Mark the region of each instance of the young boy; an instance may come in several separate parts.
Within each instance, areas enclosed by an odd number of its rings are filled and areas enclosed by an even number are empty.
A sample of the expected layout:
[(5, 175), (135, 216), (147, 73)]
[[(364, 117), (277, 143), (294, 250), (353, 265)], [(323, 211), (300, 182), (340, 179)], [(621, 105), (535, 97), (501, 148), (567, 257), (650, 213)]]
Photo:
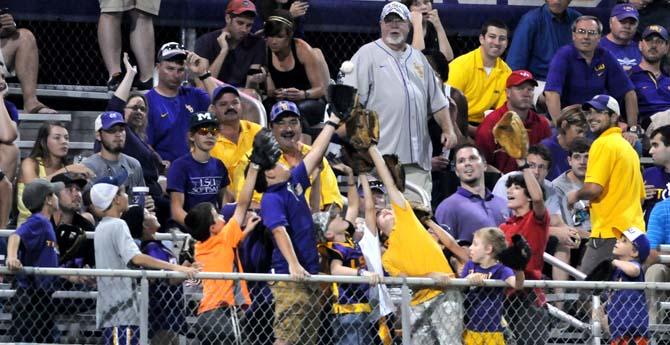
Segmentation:
[[(253, 162), (255, 155), (270, 154), (257, 144), (262, 136), (267, 140), (275, 140), (267, 130), (261, 130), (254, 140), (254, 147), (247, 175), (232, 216), (226, 223), (211, 203), (206, 202), (198, 204), (190, 210), (184, 219), (187, 230), (197, 242), (195, 246), (195, 260), (203, 265), (203, 270), (207, 272), (244, 272), (238, 254), (238, 245), (254, 228), (261, 220), (257, 217), (249, 218), (243, 231), (241, 225), (244, 221), (258, 173), (259, 165)], [(246, 281), (218, 280), (203, 280), (203, 298), (198, 309), (198, 317), (195, 328), (197, 336), (203, 344), (236, 344), (242, 341), (241, 336), (242, 325), (239, 324), (238, 306), (249, 306), (251, 302), (249, 296)]]
[[(646, 345), (648, 341), (648, 330), (649, 322), (644, 290), (616, 290), (611, 295), (606, 306), (612, 345), (626, 345), (632, 343), (636, 345)], [(638, 228), (632, 227), (623, 232), (613, 229), (617, 239), (613, 252), (615, 259), (611, 261), (614, 268), (611, 278), (612, 281), (644, 282), (644, 273), (642, 267), (650, 252), (650, 246), (647, 236)]]
[[(124, 183), (128, 177), (125, 171), (114, 177), (108, 176), (98, 181), (91, 187), (90, 198), (93, 206), (103, 217), (96, 228), (94, 238), (96, 269), (127, 269), (130, 264), (149, 268), (171, 270), (187, 273), (191, 277), (198, 272), (198, 267), (185, 267), (158, 260), (142, 253), (131, 236), (128, 226), (120, 217), (128, 209), (128, 196), (125, 191)], [(139, 344), (139, 304), (136, 293), (136, 281), (130, 278), (116, 277), (98, 277), (97, 282), (98, 291), (96, 309), (96, 323), (98, 328), (102, 328), (105, 344), (114, 344), (118, 343)]]

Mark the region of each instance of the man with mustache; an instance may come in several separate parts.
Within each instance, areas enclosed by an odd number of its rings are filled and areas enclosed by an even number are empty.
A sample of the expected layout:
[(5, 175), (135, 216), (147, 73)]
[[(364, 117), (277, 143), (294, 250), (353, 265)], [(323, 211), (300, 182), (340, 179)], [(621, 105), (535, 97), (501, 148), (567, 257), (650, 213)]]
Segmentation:
[(600, 40), (599, 45), (607, 50), (614, 56), (625, 71), (627, 71), (638, 64), (641, 60), (640, 50), (637, 43), (633, 39), (637, 30), (639, 18), (638, 10), (631, 4), (617, 4), (612, 10), (610, 20), (610, 32)]
[(406, 43), (409, 30), (410, 11), (406, 6), (396, 1), (385, 4), (380, 17), (381, 38), (362, 47), (355, 53), (351, 60), (354, 66), (353, 72), (346, 75), (343, 83), (357, 87), (360, 104), (366, 108), (377, 112), (379, 116), (380, 132), (378, 147), (382, 154), (397, 154), (406, 171), (407, 180), (422, 189), (428, 191), (432, 190), (431, 167), (432, 148), (428, 128), (428, 118), (433, 115), (442, 130), (441, 140), (445, 150), (455, 146), (457, 142), (454, 126), (449, 115), (449, 104), (438, 83), (434, 71), (423, 54)]
[(212, 94), (212, 103), (210, 106), (210, 112), (214, 114), (219, 123), (219, 134), (217, 137), (215, 146), (211, 151), (211, 156), (222, 161), (231, 176), (231, 185), (235, 193), (237, 192), (236, 186), (242, 187), (241, 183), (238, 184), (233, 173), (245, 158), (245, 156), (252, 148), (253, 141), (255, 136), (262, 128), (259, 124), (246, 120), (242, 120), (242, 113), (243, 109), (239, 92), (233, 85), (223, 84), (215, 89)]
[(623, 134), (629, 143), (634, 144), (641, 134), (637, 125), (638, 115), (637, 99), (633, 85), (614, 56), (604, 48), (597, 46), (602, 33), (602, 23), (594, 16), (581, 16), (572, 23), (572, 32), (573, 44), (565, 46), (559, 49), (551, 62), (544, 91), (548, 111), (554, 124), (558, 120), (562, 107), (574, 104), (580, 104), (584, 103), (597, 94), (607, 94), (617, 99), (625, 101), (625, 118), (630, 130)]
[(662, 70), (661, 65), (663, 57), (667, 55), (669, 48), (669, 35), (667, 30), (663, 26), (657, 25), (651, 25), (645, 29), (642, 35), (642, 39), (639, 43), (639, 47), (642, 53), (642, 60), (639, 65), (632, 68), (629, 72), (630, 79), (634, 85), (638, 101), (639, 112), (639, 122), (644, 129), (650, 124), (652, 115), (670, 109), (670, 76)]

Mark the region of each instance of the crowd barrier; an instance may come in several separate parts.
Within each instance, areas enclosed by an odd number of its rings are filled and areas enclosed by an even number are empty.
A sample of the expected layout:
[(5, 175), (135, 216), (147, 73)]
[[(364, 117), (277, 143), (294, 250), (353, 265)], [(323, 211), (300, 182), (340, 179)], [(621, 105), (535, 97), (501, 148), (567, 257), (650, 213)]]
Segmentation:
[[(56, 343), (97, 341), (105, 335), (95, 327), (95, 301), (100, 299), (94, 282), (113, 290), (106, 303), (115, 306), (116, 314), (102, 319), (136, 320), (141, 344), (187, 344), (222, 343), (255, 345), (272, 344), (276, 333), (284, 338), (297, 339), (299, 344), (336, 344), (340, 341), (356, 344), (373, 344), (369, 339), (389, 339), (394, 344), (460, 344), (462, 335), (474, 337), (468, 330), (500, 331), (499, 336), (509, 344), (598, 344), (620, 331), (620, 325), (611, 321), (613, 317), (625, 318), (629, 327), (646, 325), (648, 317), (645, 310), (632, 307), (635, 303), (644, 305), (644, 292), (664, 296), (670, 288), (670, 283), (595, 282), (573, 281), (525, 281), (524, 289), (511, 296), (503, 297), (504, 281), (485, 280), (482, 286), (474, 286), (464, 279), (453, 279), (441, 286), (429, 278), (384, 278), (383, 282), (389, 289), (395, 312), (383, 318), (377, 313), (379, 304), (372, 298), (369, 308), (360, 292), (370, 288), (365, 277), (314, 275), (296, 283), (288, 275), (270, 274), (200, 273), (191, 281), (182, 273), (162, 271), (46, 268), (24, 267), (20, 274), (1, 267), (0, 272), (6, 279), (15, 274), (34, 281), (56, 276), (56, 283), (38, 298), (24, 289), (6, 288), (0, 291), (0, 299), (4, 317), (0, 318), (0, 341), (36, 341), (36, 336), (49, 337)], [(203, 298), (202, 285), (203, 281), (218, 281), (223, 290), (209, 289), (208, 295), (233, 293), (233, 283), (243, 281), (249, 285), (252, 304), (241, 308), (226, 306), (198, 315), (198, 303)], [(653, 315), (648, 337), (656, 343), (669, 340), (664, 308), (657, 315)], [(557, 287), (565, 289), (571, 297), (539, 306), (537, 301)], [(426, 289), (433, 289), (440, 295), (416, 307), (411, 300), (425, 293)], [(289, 310), (299, 315), (295, 320), (280, 312), (281, 323), (275, 316), (274, 308)], [(90, 285), (69, 283), (62, 277), (88, 277)], [(336, 285), (359, 292), (347, 295), (332, 289)], [(78, 320), (78, 327), (68, 328), (61, 320)], [(44, 312), (57, 320), (53, 326), (46, 319)], [(28, 304), (26, 295), (33, 298)]]

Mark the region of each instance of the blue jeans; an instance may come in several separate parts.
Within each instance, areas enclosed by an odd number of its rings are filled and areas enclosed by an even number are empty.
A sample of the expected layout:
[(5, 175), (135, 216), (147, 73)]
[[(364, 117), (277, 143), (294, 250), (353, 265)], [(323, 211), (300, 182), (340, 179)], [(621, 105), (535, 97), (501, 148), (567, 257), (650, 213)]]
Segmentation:
[(353, 313), (349, 314), (337, 314), (332, 325), (334, 344), (339, 345), (366, 345), (376, 343), (376, 323), (369, 317), (370, 313)]

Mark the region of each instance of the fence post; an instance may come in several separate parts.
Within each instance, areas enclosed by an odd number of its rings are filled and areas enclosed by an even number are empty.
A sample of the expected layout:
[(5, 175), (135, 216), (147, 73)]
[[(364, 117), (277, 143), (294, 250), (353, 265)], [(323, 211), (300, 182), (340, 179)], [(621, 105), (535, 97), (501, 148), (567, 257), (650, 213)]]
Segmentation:
[(601, 304), (600, 295), (596, 294), (592, 296), (592, 309), (591, 313), (592, 321), (592, 327), (591, 327), (593, 338), (593, 345), (601, 345), (602, 327), (600, 321), (599, 315), (599, 311)]
[(402, 341), (403, 345), (411, 345), (411, 329), (410, 312), (411, 314), (410, 305), (410, 296), (409, 289), (406, 283), (404, 281), (401, 290), (401, 313), (402, 335)]
[[(145, 275), (141, 278), (140, 289), (140, 344), (145, 345), (149, 345), (148, 338), (148, 326), (149, 328), (148, 319), (149, 297), (149, 287), (148, 280)], [(146, 271), (141, 271), (144, 273)]]

